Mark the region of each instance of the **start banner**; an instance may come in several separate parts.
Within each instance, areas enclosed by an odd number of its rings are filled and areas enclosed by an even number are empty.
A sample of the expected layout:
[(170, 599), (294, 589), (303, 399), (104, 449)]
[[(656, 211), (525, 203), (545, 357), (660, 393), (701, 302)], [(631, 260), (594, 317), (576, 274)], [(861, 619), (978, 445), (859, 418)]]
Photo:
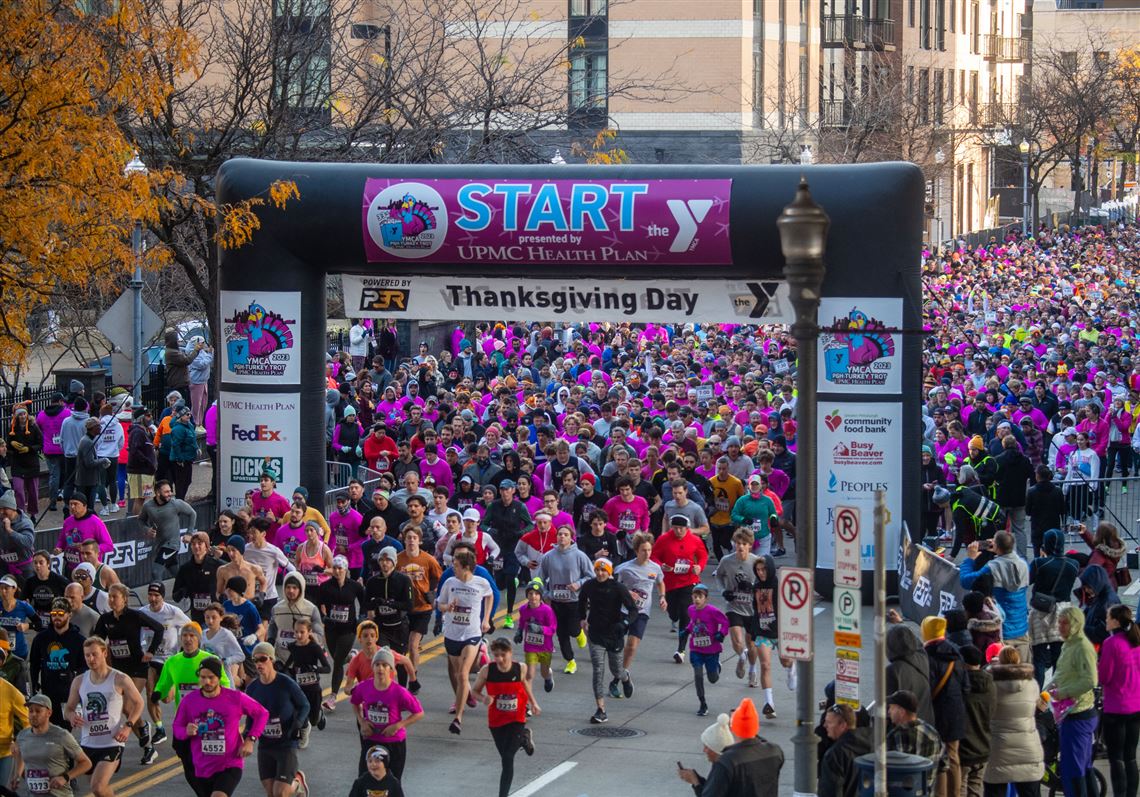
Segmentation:
[(622, 279), (581, 281), (519, 277), (364, 276), (342, 275), (345, 311), (351, 317), (401, 317), (420, 320), (478, 320), (501, 317), (522, 321), (572, 320), (678, 323), (790, 323), (794, 320), (787, 282), (769, 281)]

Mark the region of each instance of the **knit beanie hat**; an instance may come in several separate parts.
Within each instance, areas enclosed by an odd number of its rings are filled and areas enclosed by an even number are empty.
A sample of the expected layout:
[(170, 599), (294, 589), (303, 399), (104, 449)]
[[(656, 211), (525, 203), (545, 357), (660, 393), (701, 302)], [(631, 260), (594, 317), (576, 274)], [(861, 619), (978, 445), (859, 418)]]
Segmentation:
[(924, 642), (929, 642), (940, 639), (945, 638), (947, 623), (945, 618), (937, 616), (929, 616), (924, 618), (921, 624), (922, 637)]
[(755, 706), (751, 699), (744, 697), (732, 715), (730, 727), (733, 734), (740, 739), (748, 739), (757, 736), (759, 729), (759, 716)]
[(985, 450), (985, 444), (983, 438), (979, 435), (974, 435), (970, 440), (968, 446), (970, 450)]
[(181, 634), (192, 633), (200, 638), (202, 635), (202, 630), (200, 625), (194, 620), (183, 625), (180, 632)]
[(729, 728), (730, 719), (728, 714), (720, 713), (714, 724), (707, 727), (702, 733), (700, 738), (703, 745), (717, 753), (721, 753), (725, 747), (734, 743), (734, 738)]

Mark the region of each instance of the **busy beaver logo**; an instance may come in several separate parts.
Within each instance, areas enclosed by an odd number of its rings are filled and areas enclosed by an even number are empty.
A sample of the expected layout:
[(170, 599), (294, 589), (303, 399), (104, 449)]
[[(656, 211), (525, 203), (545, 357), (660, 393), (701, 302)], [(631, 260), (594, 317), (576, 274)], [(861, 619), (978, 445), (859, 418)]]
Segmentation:
[(283, 376), (289, 355), (285, 353), (294, 346), (293, 328), (297, 323), (295, 319), (285, 319), (281, 314), (272, 312), (254, 300), (247, 308), (236, 310), (231, 318), (224, 319), (228, 369), (235, 374), (267, 376)]
[[(391, 185), (379, 192), (369, 203), (367, 214), (367, 230), (372, 241), (388, 254), (401, 258), (423, 258), (431, 255), (440, 249), (446, 237), (448, 222), (448, 215), (441, 195), (433, 188), (421, 183), (404, 182)], [(402, 309), (388, 297), (391, 306)]]
[(830, 331), (822, 335), (827, 380), (835, 384), (870, 386), (881, 386), (885, 384), (891, 367), (889, 360), (895, 355), (896, 347), (891, 335), (884, 331), (885, 324), (854, 307), (847, 315), (834, 318), (829, 327)]

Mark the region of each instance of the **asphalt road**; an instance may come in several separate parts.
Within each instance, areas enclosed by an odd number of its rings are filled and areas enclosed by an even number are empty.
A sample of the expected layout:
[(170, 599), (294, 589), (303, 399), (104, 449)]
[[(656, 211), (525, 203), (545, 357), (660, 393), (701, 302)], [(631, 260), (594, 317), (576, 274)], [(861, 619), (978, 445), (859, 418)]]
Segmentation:
[[(606, 733), (639, 732), (630, 738), (592, 738), (575, 733), (592, 727), (588, 721), (594, 709), (588, 653), (580, 650), (578, 673), (563, 675), (561, 657), (555, 652), (555, 689), (551, 694), (537, 693), (543, 715), (531, 720), (536, 746), (535, 756), (517, 755), (513, 794), (523, 797), (540, 793), (545, 797), (687, 795), (692, 790), (676, 777), (676, 761), (707, 774), (699, 736), (719, 712), (730, 712), (746, 695), (762, 706), (762, 690), (735, 678), (730, 665), (717, 685), (706, 685), (710, 716), (698, 717), (690, 665), (672, 662), (673, 640), (666, 617), (656, 609), (633, 668), (636, 692), (631, 700), (607, 700), (609, 723), (602, 727)], [(404, 785), (406, 795), (457, 794), (468, 788), (479, 794), (496, 794), (500, 763), (485, 723), (485, 707), (468, 711), (461, 737), (448, 734), (450, 693), (441, 641), (432, 637), (422, 658), (420, 698), (427, 716), (410, 729)], [(313, 797), (344, 797), (355, 778), (359, 743), (349, 704), (342, 700), (323, 732), (314, 731), (309, 748), (300, 753), (302, 769), (307, 773)], [(139, 752), (132, 742), (114, 786), (118, 797), (190, 794), (168, 745), (161, 746), (159, 762), (145, 768), (138, 767)], [(778, 718), (761, 722), (761, 735), (783, 747), (787, 759), (780, 778), (781, 793), (792, 793), (793, 776), (791, 737), (794, 731), (794, 696), (787, 688), (783, 668), (776, 665), (773, 682)], [(814, 694), (822, 698), (824, 684), (832, 678), (834, 650), (829, 606), (816, 607), (817, 668)], [(252, 758), (236, 796), (249, 797), (263, 794)], [(864, 634), (866, 660), (871, 657), (869, 635)], [(863, 684), (863, 699), (870, 700), (871, 685)], [(870, 628), (870, 610), (864, 610), (865, 628)]]

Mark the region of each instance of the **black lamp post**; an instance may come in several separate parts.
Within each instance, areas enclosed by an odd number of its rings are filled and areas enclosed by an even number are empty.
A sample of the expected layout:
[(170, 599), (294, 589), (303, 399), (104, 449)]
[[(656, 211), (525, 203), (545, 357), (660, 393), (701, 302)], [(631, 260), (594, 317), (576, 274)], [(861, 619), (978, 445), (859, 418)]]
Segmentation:
[[(792, 330), (797, 346), (797, 403), (796, 522), (799, 530), (796, 541), (797, 566), (814, 569), (816, 564), (817, 372), (818, 311), (822, 285), (826, 271), (823, 260), (830, 220), (821, 207), (812, 199), (806, 178), (801, 178), (794, 201), (784, 209), (777, 221), (785, 263), (784, 274), (790, 286), (790, 298), (795, 314)], [(796, 731), (792, 739), (795, 753), (794, 790), (797, 796), (816, 794), (816, 761), (817, 739), (815, 732), (814, 661), (802, 661), (797, 664), (798, 672)]]

